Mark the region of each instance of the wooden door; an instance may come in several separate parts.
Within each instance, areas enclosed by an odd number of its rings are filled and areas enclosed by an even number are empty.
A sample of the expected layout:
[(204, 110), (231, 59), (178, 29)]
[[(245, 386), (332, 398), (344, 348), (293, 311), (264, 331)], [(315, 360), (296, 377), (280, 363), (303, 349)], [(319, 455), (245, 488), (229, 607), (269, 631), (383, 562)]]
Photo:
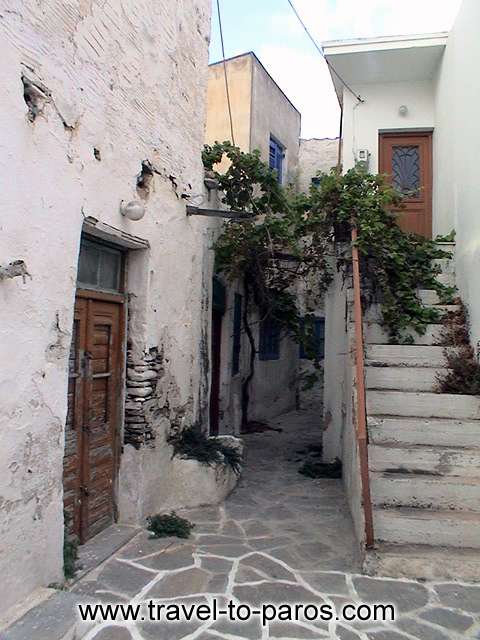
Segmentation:
[(399, 191), (404, 194), (403, 207), (397, 211), (399, 226), (405, 231), (415, 233), (430, 238), (432, 237), (432, 136), (431, 132), (419, 133), (388, 133), (380, 134), (379, 147), (379, 172), (388, 175), (393, 186)]
[(75, 308), (73, 336), (70, 355), (68, 407), (65, 442), (64, 481), (64, 493), (65, 509), (69, 517), (70, 529), (82, 543), (113, 523), (115, 514), (114, 489), (117, 465), (119, 438), (119, 401), (121, 396), (122, 346), (122, 304), (108, 300), (108, 295), (81, 292), (77, 297)]

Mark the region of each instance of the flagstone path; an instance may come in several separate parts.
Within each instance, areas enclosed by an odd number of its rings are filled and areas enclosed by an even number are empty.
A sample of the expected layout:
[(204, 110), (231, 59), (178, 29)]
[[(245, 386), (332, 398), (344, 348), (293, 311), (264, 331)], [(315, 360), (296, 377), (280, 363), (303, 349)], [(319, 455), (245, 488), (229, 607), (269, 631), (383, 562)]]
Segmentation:
[(244, 623), (221, 620), (204, 622), (99, 624), (78, 628), (76, 639), (93, 640), (216, 640), (254, 639), (303, 640), (326, 638), (341, 640), (458, 640), (462, 638), (480, 639), (480, 587), (449, 583), (427, 583), (360, 576), (350, 516), (343, 496), (341, 481), (328, 479), (312, 480), (299, 475), (298, 470), (309, 445), (318, 444), (319, 432), (310, 416), (295, 413), (278, 420), (282, 433), (272, 431), (247, 436), (246, 470), (238, 487), (224, 505), (180, 512), (195, 523), (195, 532), (189, 540), (168, 539), (154, 540), (143, 530), (111, 558), (76, 584), (72, 591), (78, 601), (113, 603), (140, 603), (153, 600), (157, 603), (211, 603), (215, 598), (222, 608), (230, 600), (257, 606), (264, 602), (330, 604), (338, 609), (345, 603), (394, 602), (398, 611), (395, 623), (349, 623), (335, 619), (329, 623), (301, 621), (293, 623), (272, 623), (262, 629), (259, 619)]

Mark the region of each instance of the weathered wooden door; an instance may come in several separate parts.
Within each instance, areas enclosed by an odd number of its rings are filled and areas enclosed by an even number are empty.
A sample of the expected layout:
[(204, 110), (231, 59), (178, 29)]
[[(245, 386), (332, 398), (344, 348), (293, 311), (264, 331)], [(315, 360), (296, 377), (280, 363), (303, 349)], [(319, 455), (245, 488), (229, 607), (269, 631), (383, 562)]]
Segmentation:
[(398, 211), (398, 224), (405, 231), (416, 233), (428, 238), (432, 238), (432, 132), (407, 132), (405, 133), (386, 133), (380, 134), (379, 147), (379, 172), (388, 175), (393, 186), (405, 196), (403, 203), (404, 207)]
[(108, 294), (80, 291), (77, 296), (75, 308), (73, 334), (71, 346), (68, 399), (68, 414), (66, 428), (64, 470), (64, 505), (69, 518), (70, 529), (82, 543), (113, 523), (115, 514), (114, 487), (117, 467), (120, 387), (122, 366), (122, 304), (108, 299)]

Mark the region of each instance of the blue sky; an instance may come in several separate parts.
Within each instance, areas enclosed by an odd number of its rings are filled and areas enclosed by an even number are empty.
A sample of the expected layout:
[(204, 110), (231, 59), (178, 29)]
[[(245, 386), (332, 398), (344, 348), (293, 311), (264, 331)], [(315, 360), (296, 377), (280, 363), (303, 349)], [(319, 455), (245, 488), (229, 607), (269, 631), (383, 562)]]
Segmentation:
[[(220, 0), (226, 53), (227, 58), (253, 49), (264, 65), (302, 114), (302, 137), (335, 137), (338, 131), (338, 105), (325, 64), (299, 24), (286, 0)], [(294, 0), (295, 6), (318, 42), (335, 39), (389, 35), (436, 32), (450, 29), (462, 0)], [(210, 56), (212, 62), (221, 59), (221, 53), (216, 4), (213, 0), (212, 33)]]

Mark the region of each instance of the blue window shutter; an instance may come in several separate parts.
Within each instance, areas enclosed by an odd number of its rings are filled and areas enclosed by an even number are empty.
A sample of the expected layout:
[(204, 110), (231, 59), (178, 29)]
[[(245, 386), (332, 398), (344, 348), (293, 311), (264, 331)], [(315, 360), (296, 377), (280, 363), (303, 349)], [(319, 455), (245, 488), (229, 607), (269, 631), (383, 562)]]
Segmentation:
[[(325, 356), (325, 318), (321, 317), (313, 319), (313, 334), (314, 340), (313, 349), (315, 360), (323, 360)], [(301, 341), (299, 351), (299, 357), (302, 359), (309, 359), (308, 355), (306, 351), (305, 344)], [(302, 319), (300, 328), (303, 333), (305, 326), (305, 319)]]
[(284, 150), (282, 146), (272, 137), (270, 137), (269, 156), (269, 165), (272, 170), (276, 170), (278, 182), (282, 184), (283, 170), (283, 164)]
[(239, 373), (240, 367), (241, 336), (242, 316), (242, 296), (239, 294), (235, 294), (234, 299), (233, 335), (233, 345), (232, 368), (232, 375)]
[(280, 328), (276, 322), (269, 318), (260, 323), (259, 357), (260, 361), (277, 360), (280, 358)]

